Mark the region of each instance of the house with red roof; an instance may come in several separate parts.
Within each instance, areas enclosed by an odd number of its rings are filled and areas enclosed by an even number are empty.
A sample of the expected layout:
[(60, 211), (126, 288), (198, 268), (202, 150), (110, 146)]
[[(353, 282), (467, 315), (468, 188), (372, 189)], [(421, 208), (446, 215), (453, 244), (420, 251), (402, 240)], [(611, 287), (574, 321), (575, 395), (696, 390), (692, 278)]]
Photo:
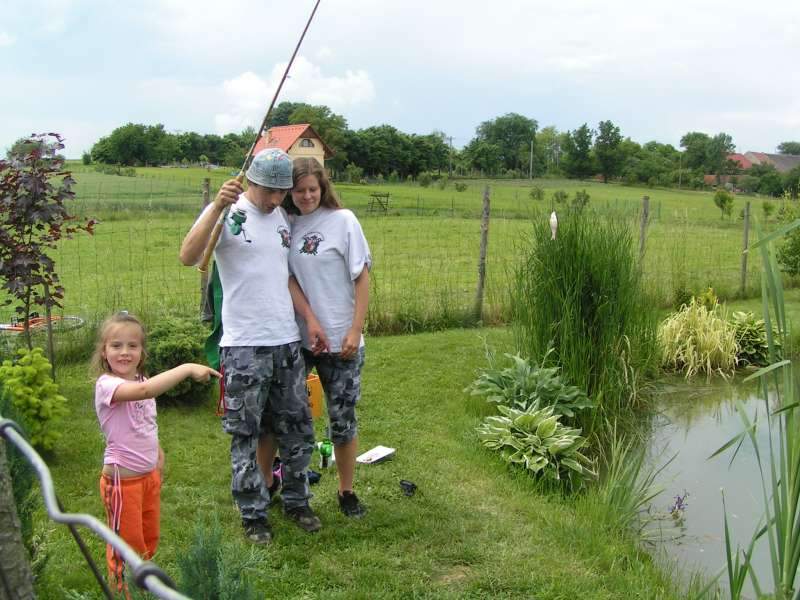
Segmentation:
[(254, 154), (266, 148), (278, 148), (288, 153), (292, 158), (307, 157), (314, 157), (324, 168), (324, 160), (332, 157), (334, 153), (309, 124), (297, 124), (270, 128), (258, 141), (254, 149)]

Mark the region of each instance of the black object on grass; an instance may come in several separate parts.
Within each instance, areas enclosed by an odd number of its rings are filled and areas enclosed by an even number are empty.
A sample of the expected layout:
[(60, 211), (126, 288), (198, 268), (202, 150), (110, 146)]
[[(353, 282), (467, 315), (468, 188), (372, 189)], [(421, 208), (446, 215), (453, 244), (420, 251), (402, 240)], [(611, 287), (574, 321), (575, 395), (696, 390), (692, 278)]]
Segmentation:
[(416, 484), (408, 480), (400, 480), (399, 484), (404, 494), (408, 497), (410, 497), (414, 495), (417, 489)]

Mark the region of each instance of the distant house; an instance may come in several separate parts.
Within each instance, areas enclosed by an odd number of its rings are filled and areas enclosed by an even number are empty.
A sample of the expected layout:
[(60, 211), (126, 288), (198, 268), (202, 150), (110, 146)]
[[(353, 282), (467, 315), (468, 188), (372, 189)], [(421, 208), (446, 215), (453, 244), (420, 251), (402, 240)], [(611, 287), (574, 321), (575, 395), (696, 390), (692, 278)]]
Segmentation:
[(756, 152), (747, 152), (744, 154), (729, 154), (726, 158), (739, 164), (739, 169), (746, 170), (750, 168), (754, 165), (773, 165), (779, 173), (785, 173), (800, 165), (800, 156), (796, 155), (776, 154), (772, 154)]
[(254, 149), (254, 153), (267, 148), (278, 148), (288, 153), (292, 158), (307, 157), (314, 157), (324, 168), (324, 160), (332, 157), (334, 153), (325, 143), (309, 124), (299, 124), (271, 128), (259, 139)]

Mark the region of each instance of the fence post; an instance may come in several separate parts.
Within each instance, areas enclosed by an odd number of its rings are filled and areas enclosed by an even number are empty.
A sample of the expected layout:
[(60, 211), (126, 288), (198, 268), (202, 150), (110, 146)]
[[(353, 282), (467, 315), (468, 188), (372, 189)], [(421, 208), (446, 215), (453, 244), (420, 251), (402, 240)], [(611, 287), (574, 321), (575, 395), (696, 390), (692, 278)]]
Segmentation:
[(747, 270), (747, 262), (749, 242), (750, 207), (750, 200), (745, 203), (744, 214), (743, 250), (741, 264), (741, 276), (740, 295), (744, 298), (746, 290)]
[(642, 201), (642, 209), (640, 225), (639, 254), (639, 258), (640, 264), (643, 260), (646, 246), (646, 233), (649, 217), (649, 196), (643, 196)]
[[(208, 273), (207, 272), (201, 272), (200, 279), (200, 314), (202, 319), (207, 298)], [(202, 205), (201, 210), (204, 210), (206, 206), (210, 203), (210, 178), (204, 178), (202, 188)]]
[(43, 288), (44, 287), (46, 324), (47, 334), (48, 357), (51, 364), (51, 375), (54, 383), (56, 379), (55, 357), (54, 348), (53, 329), (51, 317), (51, 309), (49, 287), (47, 283), (44, 283)]
[(490, 188), (486, 184), (483, 195), (483, 205), (481, 221), (481, 233), (480, 250), (478, 270), (478, 278), (475, 303), (474, 310), (474, 314), (477, 321), (482, 320), (482, 312), (486, 270), (486, 259), (488, 240), (488, 235), (490, 212)]

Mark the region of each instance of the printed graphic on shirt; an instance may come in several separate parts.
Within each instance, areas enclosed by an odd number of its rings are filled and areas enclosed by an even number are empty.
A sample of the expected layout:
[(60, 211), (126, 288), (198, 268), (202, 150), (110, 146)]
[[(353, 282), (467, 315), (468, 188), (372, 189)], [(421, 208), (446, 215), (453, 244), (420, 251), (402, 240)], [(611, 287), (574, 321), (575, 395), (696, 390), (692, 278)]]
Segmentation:
[(149, 433), (155, 429), (155, 424), (152, 419), (148, 419), (147, 404), (146, 400), (132, 402), (130, 406), (131, 408), (130, 414), (134, 430), (144, 433)]
[(319, 246), (322, 241), (324, 241), (324, 236), (318, 232), (310, 232), (303, 236), (303, 244), (299, 251), (302, 254), (317, 255)]
[(248, 239), (244, 228), (244, 223), (246, 222), (247, 216), (246, 212), (240, 208), (236, 208), (231, 213), (229, 226), (231, 233), (235, 236), (241, 234), (244, 240), (249, 243), (251, 240)]
[(277, 231), (281, 237), (281, 243), (282, 247), (286, 248), (290, 248), (291, 244), (291, 235), (289, 230), (286, 226), (282, 225), (277, 228)]

